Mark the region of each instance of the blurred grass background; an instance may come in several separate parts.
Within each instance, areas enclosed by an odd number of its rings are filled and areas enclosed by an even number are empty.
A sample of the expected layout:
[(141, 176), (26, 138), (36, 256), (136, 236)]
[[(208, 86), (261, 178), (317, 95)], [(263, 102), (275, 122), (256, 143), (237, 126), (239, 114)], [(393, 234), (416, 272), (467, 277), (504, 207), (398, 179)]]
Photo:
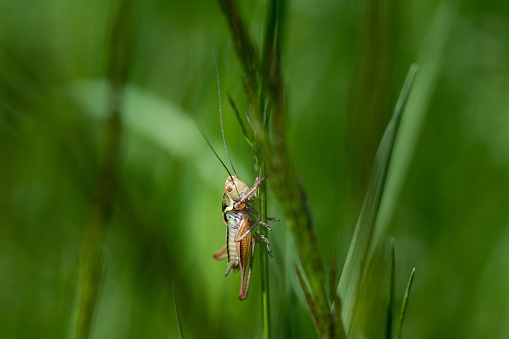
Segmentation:
[[(404, 157), (409, 170), (397, 178), (401, 183), (394, 214), (388, 220), (387, 234), (396, 237), (396, 306), (400, 303), (412, 266), (417, 269), (402, 334), (406, 338), (506, 338), (509, 334), (509, 219), (509, 132), (509, 3), (501, 0), (484, 3), (472, 0), (460, 2), (387, 0), (367, 1), (288, 1), (282, 67), (288, 94), (290, 151), (308, 194), (323, 258), (335, 251), (341, 270), (366, 189), (374, 154), (387, 123), (409, 65), (420, 58), (433, 61), (431, 68), (422, 63), (408, 107), (425, 111), (415, 137), (417, 147)], [(199, 1), (176, 2), (150, 1), (139, 3), (128, 79), (122, 105), (123, 132), (114, 209), (103, 243), (106, 271), (96, 311), (92, 338), (177, 337), (171, 287), (173, 281), (185, 337), (260, 337), (259, 266), (255, 259), (250, 297), (238, 302), (239, 275), (224, 277), (225, 263), (212, 260), (212, 253), (224, 245), (225, 231), (219, 207), (226, 175), (186, 113), (197, 113), (218, 152), (222, 154), (213, 59), (208, 38), (210, 32), (216, 46), (224, 101), (230, 92), (239, 107), (245, 106), (239, 68), (224, 17), (215, 2)], [(108, 106), (106, 79), (112, 28), (120, 2), (14, 1), (0, 0), (0, 338), (58, 338), (67, 336), (73, 303), (80, 233), (91, 207), (99, 164)], [(297, 256), (284, 220), (269, 234), (274, 255), (270, 261), (272, 331), (275, 337), (315, 337), (315, 330), (292, 266)], [(251, 185), (255, 178), (249, 146), (245, 142), (230, 106), (223, 106), (226, 139), (240, 178)], [(255, 37), (260, 40), (264, 6), (261, 2), (243, 2), (241, 7)], [(283, 216), (269, 189), (269, 215)], [(431, 76), (429, 91), (417, 91), (418, 80)], [(430, 57), (424, 46), (440, 46), (444, 47)]]

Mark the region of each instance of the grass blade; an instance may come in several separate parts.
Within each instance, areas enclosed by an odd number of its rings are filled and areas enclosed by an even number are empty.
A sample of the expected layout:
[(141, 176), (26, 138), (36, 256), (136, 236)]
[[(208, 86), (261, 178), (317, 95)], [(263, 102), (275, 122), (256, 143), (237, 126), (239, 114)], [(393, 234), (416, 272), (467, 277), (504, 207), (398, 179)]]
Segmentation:
[[(377, 171), (377, 162), (385, 161), (385, 165), (389, 166), (389, 161), (382, 160), (379, 156), (390, 125), (388, 127), (376, 156), (374, 168), (370, 185), (357, 227), (362, 228), (359, 224), (366, 223), (366, 229), (362, 232), (356, 229), (350, 250), (355, 251), (352, 247), (355, 241), (357, 248), (355, 255), (360, 257), (351, 257), (355, 252), (350, 252), (344, 269), (346, 276), (341, 278), (340, 287), (344, 278), (343, 292), (338, 291), (343, 302), (343, 321), (348, 334), (356, 303), (361, 281), (364, 281), (369, 264), (364, 267), (361, 272), (360, 263), (371, 263), (376, 254), (382, 247), (385, 235), (396, 206), (396, 201), (411, 158), (430, 98), (433, 92), (438, 76), (441, 58), (457, 8), (458, 1), (445, 2), (438, 8), (432, 25), (419, 57), (419, 67), (426, 72), (415, 82), (412, 96), (408, 99), (408, 92), (409, 86), (404, 86), (397, 103), (393, 119), (394, 120), (397, 112), (402, 110), (408, 100), (405, 116), (401, 120), (401, 125), (397, 142), (392, 145), (393, 152), (387, 155), (393, 157), (390, 161), (390, 172), (387, 168)], [(383, 176), (384, 183), (374, 184), (373, 180), (381, 180)], [(367, 244), (368, 254), (361, 249)], [(369, 198), (369, 195), (373, 193), (378, 196)], [(373, 190), (372, 186), (377, 186)], [(357, 271), (352, 266), (357, 267)]]
[(394, 302), (395, 268), (395, 264), (394, 241), (394, 237), (391, 240), (390, 266), (389, 271), (390, 271), (389, 280), (389, 287), (387, 301), (387, 307), (386, 330), (386, 339), (391, 339), (392, 333), (392, 327), (394, 311)]
[(172, 290), (174, 306), (176, 317), (178, 330), (179, 338), (182, 339), (183, 339), (183, 333), (180, 318), (177, 305), (175, 294), (174, 283), (172, 283)]
[(364, 268), (363, 265), (367, 260), (367, 252), (369, 248), (384, 188), (394, 144), (398, 131), (402, 115), (411, 87), (417, 69), (417, 65), (413, 64), (410, 69), (397, 102), (393, 116), (387, 127), (375, 157), (370, 183), (357, 224), (340, 280), (337, 291), (342, 301), (342, 318), (345, 330), (348, 336), (349, 333), (357, 299), (359, 289)]
[(440, 73), (440, 67), (451, 28), (458, 8), (457, 1), (445, 1), (439, 6), (435, 14), (428, 34), (424, 42), (417, 62), (421, 71), (413, 86), (412, 94), (408, 100), (405, 116), (402, 118), (400, 134), (394, 148), (394, 154), (391, 164), (383, 199), (380, 205), (380, 211), (376, 222), (374, 238), (375, 240), (372, 244), (369, 257), (373, 255), (377, 248), (381, 247), (396, 207), (397, 200), (403, 184), (424, 120), (432, 96)]
[(402, 304), (400, 316), (398, 324), (396, 331), (395, 339), (399, 339), (401, 336), (401, 330), (404, 319), (405, 314), (408, 301), (410, 292), (414, 277), (415, 269), (416, 268), (413, 268), (407, 286)]

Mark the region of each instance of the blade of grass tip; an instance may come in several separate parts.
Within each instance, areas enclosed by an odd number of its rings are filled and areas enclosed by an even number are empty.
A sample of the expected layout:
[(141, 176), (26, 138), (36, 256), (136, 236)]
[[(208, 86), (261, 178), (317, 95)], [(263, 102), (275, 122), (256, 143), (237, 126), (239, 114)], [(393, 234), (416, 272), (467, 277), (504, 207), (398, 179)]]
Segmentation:
[(387, 309), (386, 330), (386, 339), (391, 339), (392, 333), (393, 322), (394, 310), (394, 302), (395, 266), (394, 240), (394, 238), (391, 238), (390, 261), (390, 266), (389, 271), (390, 269), (389, 282), (388, 286), (389, 288), (388, 292), (387, 305)]
[(349, 334), (351, 323), (353, 317), (359, 289), (367, 256), (383, 192), (393, 147), (398, 131), (401, 118), (417, 68), (417, 64), (413, 64), (410, 68), (396, 105), (394, 113), (386, 129), (376, 154), (369, 186), (355, 230), (337, 290), (342, 302), (342, 318), (346, 334)]
[(409, 279), (405, 293), (402, 304), (399, 321), (398, 324), (396, 331), (395, 339), (400, 339), (401, 335), (401, 330), (407, 306), (410, 293), (411, 287), (412, 286), (415, 272), (415, 268), (413, 268)]
[(396, 208), (396, 204), (420, 133), (440, 72), (442, 58), (458, 8), (458, 1), (443, 1), (436, 11), (427, 36), (422, 45), (421, 51), (417, 61), (421, 71), (413, 86), (412, 93), (408, 100), (406, 111), (401, 123), (401, 130), (395, 145), (387, 180), (387, 185), (380, 207), (380, 212), (376, 222), (374, 239), (370, 251), (370, 257), (374, 254), (375, 250), (384, 242), (385, 236)]
[(183, 339), (183, 333), (180, 318), (176, 300), (174, 285), (174, 283), (172, 283), (172, 291), (173, 297), (174, 307), (177, 323), (179, 338), (182, 339)]

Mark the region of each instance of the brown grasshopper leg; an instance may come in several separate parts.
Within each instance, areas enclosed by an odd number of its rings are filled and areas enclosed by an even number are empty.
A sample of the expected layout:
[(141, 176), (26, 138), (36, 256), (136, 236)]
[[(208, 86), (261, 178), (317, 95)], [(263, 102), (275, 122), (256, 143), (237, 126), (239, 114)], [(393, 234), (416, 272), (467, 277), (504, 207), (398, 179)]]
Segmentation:
[[(256, 242), (260, 239), (266, 243), (267, 249), (270, 255), (272, 251), (271, 251), (269, 246), (270, 244), (267, 238), (266, 238), (258, 232), (254, 232), (251, 247), (251, 254), (248, 272), (247, 276), (247, 280), (246, 284), (245, 289), (242, 288), (244, 284), (244, 281), (242, 281), (240, 294), (239, 295), (239, 299), (244, 301), (247, 297), (250, 285), (251, 275)], [(248, 232), (244, 233), (247, 234)]]
[[(258, 221), (252, 225), (240, 238), (235, 238), (235, 241), (238, 242), (240, 241), (250, 232), (257, 226), (260, 225), (266, 227), (269, 231), (273, 231), (272, 230), (269, 226), (269, 225), (260, 221)], [(265, 240), (266, 238), (262, 236)], [(267, 241), (268, 243), (268, 240)]]
[[(244, 300), (247, 298), (250, 285), (251, 275), (252, 271), (253, 259), (254, 257), (256, 240), (253, 238), (252, 240), (250, 261), (248, 270), (247, 279), (246, 285), (244, 291), (241, 287), (240, 295), (239, 293), (239, 298), (240, 300)], [(243, 280), (241, 285), (243, 285), (244, 281)], [(241, 278), (244, 279), (244, 277)]]
[(215, 260), (222, 260), (227, 258), (227, 253), (223, 253), (226, 251), (227, 247), (226, 245), (223, 247), (215, 253), (214, 252), (213, 256)]
[(251, 200), (253, 195), (256, 195), (256, 193), (259, 187), (264, 180), (265, 178), (266, 177), (260, 178), (257, 177), (254, 184), (253, 183), (253, 188), (242, 198), (238, 201), (234, 203), (234, 209), (238, 209), (240, 205), (244, 204), (246, 200)]

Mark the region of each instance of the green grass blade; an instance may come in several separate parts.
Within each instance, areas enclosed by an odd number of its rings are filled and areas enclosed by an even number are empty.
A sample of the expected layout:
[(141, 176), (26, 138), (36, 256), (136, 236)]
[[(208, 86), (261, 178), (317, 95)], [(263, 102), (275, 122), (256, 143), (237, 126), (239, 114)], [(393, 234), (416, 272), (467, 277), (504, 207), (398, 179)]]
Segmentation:
[(174, 285), (174, 283), (172, 283), (172, 290), (174, 306), (176, 316), (178, 332), (179, 336), (180, 339), (183, 339), (183, 333), (180, 318), (176, 300)]
[(412, 94), (409, 98), (403, 119), (402, 117), (400, 132), (394, 148), (394, 154), (392, 158), (383, 200), (381, 201), (380, 210), (376, 223), (374, 236), (369, 257), (371, 257), (384, 241), (386, 233), (394, 213), (398, 197), (400, 192), (422, 128), (431, 98), (436, 87), (444, 52), (448, 39), (452, 24), (457, 11), (457, 1), (443, 2), (438, 8), (434, 16), (433, 22), (421, 50), (417, 62), (421, 71), (413, 86)]
[(357, 224), (340, 280), (337, 291), (342, 301), (342, 318), (345, 330), (348, 336), (354, 312), (363, 271), (363, 262), (366, 262), (367, 254), (370, 244), (382, 196), (394, 143), (397, 135), (402, 115), (410, 90), (417, 69), (417, 65), (413, 64), (410, 68), (395, 108), (393, 116), (387, 127), (379, 147), (376, 154), (371, 178), (369, 186)]
[[(376, 254), (382, 248), (386, 232), (395, 209), (397, 199), (411, 159), (430, 99), (436, 85), (443, 53), (457, 8), (457, 1), (443, 3), (436, 12), (429, 34), (422, 47), (422, 52), (419, 58), (419, 67), (422, 71), (423, 75), (416, 79), (411, 96), (403, 89), (396, 106), (395, 115), (402, 110), (406, 100), (408, 99), (404, 117), (402, 117), (397, 139), (393, 145), (393, 155), (390, 161), (390, 170), (386, 169), (382, 176), (386, 175), (385, 181), (387, 185), (381, 184), (377, 192), (381, 195), (370, 200), (369, 196), (373, 191), (370, 186), (359, 221), (364, 220), (369, 225), (374, 220), (374, 227), (369, 231), (370, 226), (360, 234), (354, 234), (354, 239), (361, 236), (356, 241), (359, 247), (369, 242), (367, 255), (359, 249), (356, 253), (362, 257), (357, 259), (357, 266), (360, 262), (371, 263)], [(362, 268), (363, 273), (355, 272), (353, 278), (349, 277), (351, 282), (359, 285), (345, 286), (345, 290), (349, 290), (349, 300), (343, 299), (343, 320), (348, 332), (356, 305), (358, 292), (361, 281), (365, 280), (369, 264)], [(372, 205), (368, 209), (371, 216), (363, 218), (369, 200)], [(377, 172), (376, 159), (371, 184), (372, 185)], [(377, 153), (377, 159), (382, 148), (382, 144)], [(345, 274), (351, 274), (346, 272), (347, 264), (345, 264)], [(340, 293), (340, 297), (346, 297)], [(383, 199), (380, 198), (383, 192)]]
[(407, 286), (402, 304), (402, 306), (399, 320), (398, 325), (396, 331), (395, 339), (399, 339), (401, 336), (401, 330), (404, 319), (405, 314), (408, 301), (410, 292), (414, 277), (415, 269), (416, 268), (413, 268)]

